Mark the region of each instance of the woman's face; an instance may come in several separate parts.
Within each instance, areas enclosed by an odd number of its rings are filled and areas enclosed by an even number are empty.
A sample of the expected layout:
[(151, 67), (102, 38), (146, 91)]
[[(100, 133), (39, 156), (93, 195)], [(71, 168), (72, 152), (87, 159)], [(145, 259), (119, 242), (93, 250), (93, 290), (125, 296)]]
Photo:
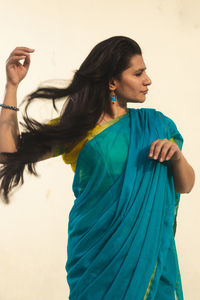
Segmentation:
[(134, 55), (130, 60), (130, 67), (121, 73), (121, 77), (120, 81), (116, 80), (115, 78), (114, 83), (112, 90), (114, 90), (117, 97), (117, 99), (119, 103), (130, 102), (144, 102), (146, 98), (146, 94), (148, 90), (148, 86), (152, 83), (150, 78), (147, 76), (146, 72), (146, 68), (145, 64), (141, 55)]

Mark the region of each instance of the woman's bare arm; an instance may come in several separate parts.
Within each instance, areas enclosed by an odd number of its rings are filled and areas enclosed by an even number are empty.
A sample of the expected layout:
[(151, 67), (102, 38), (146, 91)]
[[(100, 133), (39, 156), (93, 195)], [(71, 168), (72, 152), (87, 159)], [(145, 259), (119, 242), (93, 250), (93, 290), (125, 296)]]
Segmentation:
[[(20, 132), (18, 124), (17, 111), (14, 110), (1, 108), (0, 118), (0, 163), (3, 163), (5, 161), (5, 157), (1, 154), (3, 152), (7, 152), (11, 153), (17, 151), (17, 142), (20, 135)], [(4, 104), (17, 107), (17, 86), (7, 83), (6, 86), (5, 91)], [(47, 153), (39, 159), (39, 161), (47, 159), (53, 157), (53, 148), (52, 151)]]
[[(5, 152), (13, 152), (17, 151), (16, 147), (19, 134), (20, 134), (18, 125), (17, 112), (13, 110), (1, 108), (0, 119), (0, 153)], [(5, 93), (4, 104), (13, 106), (17, 107), (17, 96), (16, 98), (17, 90), (17, 86), (12, 85), (8, 83), (5, 89)]]
[[(27, 73), (30, 65), (30, 53), (34, 52), (34, 50), (29, 48), (23, 47), (16, 47), (11, 53), (7, 60), (6, 65), (6, 69), (7, 81), (5, 91), (5, 95), (3, 103), (7, 105), (17, 107), (17, 90), (20, 82), (23, 80)], [(1, 108), (0, 116), (0, 163), (3, 163), (5, 161), (5, 157), (1, 153), (4, 152), (8, 152), (12, 153), (17, 151), (17, 143), (20, 133), (18, 124), (17, 111), (5, 108)], [(43, 156), (40, 160), (44, 160), (53, 156), (53, 150)], [(22, 65), (19, 61), (24, 59), (24, 63)]]
[(193, 169), (184, 156), (181, 151), (181, 155), (179, 160), (172, 160), (171, 163), (173, 175), (175, 190), (178, 193), (190, 193), (194, 185), (195, 181), (195, 173)]

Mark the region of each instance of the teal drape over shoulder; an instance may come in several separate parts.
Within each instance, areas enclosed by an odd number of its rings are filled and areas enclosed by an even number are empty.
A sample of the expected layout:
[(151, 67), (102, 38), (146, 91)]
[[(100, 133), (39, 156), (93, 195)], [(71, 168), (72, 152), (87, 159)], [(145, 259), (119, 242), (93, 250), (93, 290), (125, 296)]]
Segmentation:
[(173, 137), (178, 146), (182, 150), (183, 139), (174, 122), (159, 111), (152, 109), (142, 108), (144, 109), (129, 109), (129, 113), (113, 124), (98, 134), (91, 140), (85, 144), (78, 157), (73, 184), (73, 190), (76, 198), (69, 215), (67, 252), (68, 256), (66, 265), (67, 279), (70, 289), (69, 299), (74, 300), (140, 300), (147, 299), (164, 300), (183, 299), (181, 281), (174, 238), (175, 230), (175, 222), (180, 196), (174, 189), (174, 184), (169, 161), (161, 162), (148, 158), (149, 149), (153, 140)]

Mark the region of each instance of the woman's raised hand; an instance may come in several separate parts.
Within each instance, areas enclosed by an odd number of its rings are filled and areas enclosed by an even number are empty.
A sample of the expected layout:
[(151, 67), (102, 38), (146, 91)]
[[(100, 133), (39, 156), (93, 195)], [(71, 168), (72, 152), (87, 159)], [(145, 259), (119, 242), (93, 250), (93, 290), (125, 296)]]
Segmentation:
[[(18, 86), (19, 82), (23, 80), (27, 73), (30, 65), (30, 53), (34, 52), (35, 50), (30, 48), (24, 47), (16, 47), (11, 53), (6, 62), (6, 67), (7, 83), (16, 86)], [(19, 61), (21, 60), (24, 60), (23, 64)]]

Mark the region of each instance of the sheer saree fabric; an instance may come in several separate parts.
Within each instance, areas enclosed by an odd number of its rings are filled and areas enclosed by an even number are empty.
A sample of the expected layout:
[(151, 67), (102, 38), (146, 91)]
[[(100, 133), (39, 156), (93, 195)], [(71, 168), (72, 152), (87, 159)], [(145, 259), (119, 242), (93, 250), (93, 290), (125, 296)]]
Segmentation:
[[(70, 164), (73, 171), (74, 172), (75, 172), (77, 160), (78, 157), (80, 152), (85, 144), (100, 132), (106, 128), (113, 124), (123, 117), (125, 115), (121, 115), (113, 119), (102, 125), (96, 124), (96, 126), (92, 129), (88, 131), (87, 136), (83, 139), (68, 153), (65, 152), (65, 147), (60, 145), (58, 145), (55, 147), (54, 148), (54, 152), (53, 156), (63, 155), (62, 156), (63, 161), (67, 164)], [(59, 117), (58, 117), (51, 120), (47, 123), (53, 125), (58, 123), (60, 119)]]
[(78, 157), (73, 184), (73, 191), (76, 198), (69, 215), (68, 232), (67, 259), (66, 267), (68, 284), (70, 289), (69, 300), (143, 300), (147, 299), (164, 300), (183, 299), (181, 280), (174, 237), (176, 228), (176, 217), (180, 198), (180, 194), (175, 192), (173, 178), (169, 161), (161, 162), (148, 158), (149, 149), (152, 142), (157, 139), (173, 139), (182, 150), (183, 139), (174, 122), (163, 114), (153, 109), (129, 109), (129, 113), (99, 133), (84, 145)]

